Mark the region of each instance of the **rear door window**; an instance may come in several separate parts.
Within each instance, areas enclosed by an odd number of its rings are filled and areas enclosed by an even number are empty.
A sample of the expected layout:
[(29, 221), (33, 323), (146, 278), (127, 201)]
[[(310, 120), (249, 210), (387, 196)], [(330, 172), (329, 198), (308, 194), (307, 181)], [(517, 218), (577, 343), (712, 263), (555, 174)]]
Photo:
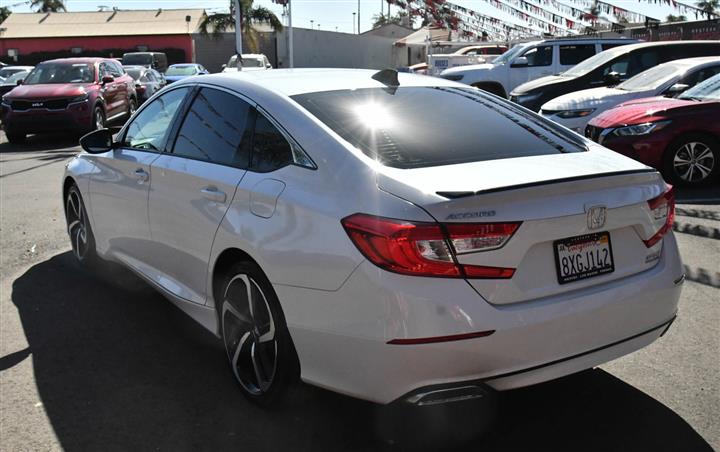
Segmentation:
[(584, 147), (568, 132), (550, 122), (529, 114), (508, 102), (486, 95), (477, 89), (448, 87), (401, 87), (397, 89), (377, 88), (310, 93), (293, 96), (294, 99), (348, 142), (371, 158), (387, 166), (398, 168), (414, 168), (530, 156), (585, 151)]
[(292, 148), (290, 144), (285, 137), (271, 121), (265, 116), (258, 111), (253, 138), (252, 171), (265, 172), (273, 171), (293, 163), (294, 162)]
[(173, 150), (175, 155), (242, 168), (247, 168), (250, 154), (250, 138), (252, 129), (250, 123), (252, 106), (237, 96), (216, 89), (202, 88), (195, 98), (178, 133)]
[(574, 65), (594, 55), (595, 53), (595, 44), (579, 44), (577, 45), (559, 45), (560, 59), (560, 65)]

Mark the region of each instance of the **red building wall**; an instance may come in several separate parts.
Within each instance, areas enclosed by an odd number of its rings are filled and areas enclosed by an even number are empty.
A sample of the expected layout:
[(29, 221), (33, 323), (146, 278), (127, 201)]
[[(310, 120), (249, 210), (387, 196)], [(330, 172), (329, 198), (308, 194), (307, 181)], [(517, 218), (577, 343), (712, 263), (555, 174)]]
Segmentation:
[[(34, 38), (0, 39), (0, 57), (7, 58), (7, 49), (18, 49), (20, 57), (31, 53), (67, 51), (69, 57), (71, 48), (76, 47), (81, 47), (86, 55), (88, 51), (100, 51), (104, 49), (134, 49), (138, 46), (147, 46), (149, 51), (170, 48), (184, 49), (186, 62), (193, 62), (195, 57), (193, 50), (193, 42), (190, 35), (142, 35), (139, 36), (78, 37), (66, 38)], [(112, 55), (116, 57), (122, 57), (122, 55)]]

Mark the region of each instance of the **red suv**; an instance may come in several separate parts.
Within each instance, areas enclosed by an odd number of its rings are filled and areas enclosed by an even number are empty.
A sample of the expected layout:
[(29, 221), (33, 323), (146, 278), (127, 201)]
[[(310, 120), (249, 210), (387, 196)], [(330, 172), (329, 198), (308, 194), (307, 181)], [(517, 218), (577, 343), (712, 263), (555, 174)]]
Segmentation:
[(135, 110), (137, 103), (134, 81), (124, 70), (118, 61), (101, 58), (69, 58), (46, 61), (40, 64), (27, 76), (22, 84), (3, 96), (0, 114), (5, 132), (10, 143), (22, 143), (28, 133), (38, 133), (64, 131), (72, 131), (76, 133), (85, 133), (105, 126), (106, 122), (123, 117), (128, 118)]

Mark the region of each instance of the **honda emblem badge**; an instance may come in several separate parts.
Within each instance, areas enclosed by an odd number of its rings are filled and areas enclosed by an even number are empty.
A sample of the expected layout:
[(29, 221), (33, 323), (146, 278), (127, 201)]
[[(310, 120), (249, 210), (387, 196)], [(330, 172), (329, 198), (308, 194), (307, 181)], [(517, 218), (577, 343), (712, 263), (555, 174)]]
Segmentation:
[(587, 225), (589, 229), (597, 229), (603, 227), (605, 223), (606, 219), (606, 212), (607, 210), (605, 206), (592, 206), (587, 211)]

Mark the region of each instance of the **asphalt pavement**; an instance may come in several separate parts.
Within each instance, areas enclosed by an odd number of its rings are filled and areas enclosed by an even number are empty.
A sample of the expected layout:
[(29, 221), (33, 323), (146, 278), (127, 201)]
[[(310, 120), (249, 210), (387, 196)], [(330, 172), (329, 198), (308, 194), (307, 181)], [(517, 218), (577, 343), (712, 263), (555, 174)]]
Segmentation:
[[(100, 278), (79, 268), (70, 255), (59, 191), (64, 163), (79, 151), (74, 141), (58, 137), (32, 137), (25, 146), (10, 146), (0, 134), (0, 451), (66, 450), (71, 451), (275, 451), (406, 450), (407, 443), (399, 440), (394, 426), (413, 421), (389, 417), (383, 408), (301, 384), (283, 410), (262, 410), (243, 400), (226, 366), (221, 342), (131, 275), (119, 269)], [(477, 451), (702, 451), (720, 449), (720, 187), (679, 192), (676, 231), (688, 277), (683, 292), (679, 315), (669, 332), (649, 347), (595, 369), (540, 385), (501, 394), (501, 409), (494, 430), (482, 438), (458, 445), (475, 428), (472, 413), (433, 413), (416, 428), (439, 434), (435, 448)]]

